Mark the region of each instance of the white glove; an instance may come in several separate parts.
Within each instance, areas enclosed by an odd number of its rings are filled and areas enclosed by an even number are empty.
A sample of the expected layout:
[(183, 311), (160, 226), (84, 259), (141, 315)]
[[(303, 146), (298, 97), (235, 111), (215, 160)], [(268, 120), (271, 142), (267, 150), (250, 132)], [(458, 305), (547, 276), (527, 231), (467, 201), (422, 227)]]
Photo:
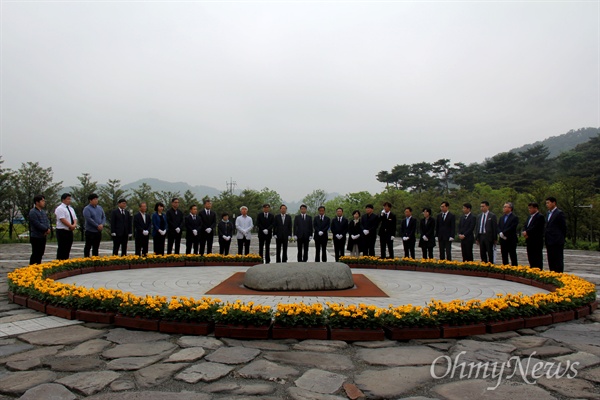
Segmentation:
[(166, 230), (159, 230), (159, 233), (164, 236), (166, 234)]
[(178, 227), (175, 229), (176, 233), (180, 233), (180, 231), (181, 231), (179, 227)]
[(391, 236), (390, 239), (392, 241), (396, 238), (393, 236)]
[(294, 240), (297, 240), (297, 236), (295, 234), (293, 237)]
[(131, 238), (132, 236), (132, 234), (128, 234), (128, 237)]
[(404, 241), (406, 241), (410, 238), (406, 237), (403, 237), (402, 240)]
[(324, 234), (322, 233), (324, 232), (320, 231), (318, 232), (319, 236), (322, 236)]
[(359, 235), (353, 235), (351, 236), (353, 240), (355, 240), (359, 238), (361, 236)]
[(268, 230), (266, 229), (265, 228), (262, 232), (264, 233), (262, 234), (266, 234), (264, 235), (268, 234)]
[(313, 240), (313, 236), (309, 236), (309, 241), (312, 240)]
[(454, 237), (450, 237), (449, 240), (451, 242), (455, 241), (454, 240)]
[(144, 236), (148, 236), (149, 235), (149, 231), (147, 230), (143, 230), (143, 232), (142, 232)]
[(429, 239), (428, 240), (427, 236), (422, 236), (422, 237), (424, 241), (428, 241)]
[(505, 240), (506, 238), (506, 236), (501, 232), (499, 235), (501, 238)]
[(198, 232), (195, 228), (194, 230), (192, 230), (193, 235), (196, 236), (197, 236)]
[(273, 235), (274, 238), (277, 239), (277, 235)]
[(111, 236), (116, 237), (116, 233), (111, 233)]
[(337, 239), (341, 239), (342, 237), (342, 235), (341, 234), (337, 234), (336, 237)]
[(370, 234), (369, 233), (369, 231), (367, 230), (363, 230), (363, 234), (366, 235)]
[(207, 228), (206, 227), (205, 232), (210, 234), (212, 232), (212, 228)]
[(289, 236), (288, 236), (288, 241), (293, 237)]

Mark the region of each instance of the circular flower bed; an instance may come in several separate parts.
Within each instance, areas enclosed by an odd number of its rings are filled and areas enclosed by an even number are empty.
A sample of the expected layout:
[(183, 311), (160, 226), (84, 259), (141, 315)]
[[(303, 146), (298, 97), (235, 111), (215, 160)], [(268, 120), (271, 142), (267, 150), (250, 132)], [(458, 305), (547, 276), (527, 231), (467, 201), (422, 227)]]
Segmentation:
[[(528, 296), (521, 294), (498, 294), (494, 299), (442, 302), (434, 299), (425, 305), (390, 305), (386, 309), (364, 304), (350, 305), (330, 303), (325, 305), (281, 304), (274, 310), (267, 306), (238, 301), (224, 304), (218, 299), (206, 297), (199, 299), (182, 297), (138, 296), (119, 290), (102, 288), (94, 289), (59, 282), (54, 279), (85, 273), (125, 269), (191, 265), (201, 267), (205, 265), (254, 265), (263, 261), (260, 256), (253, 254), (244, 256), (209, 254), (205, 255), (127, 256), (94, 257), (82, 259), (57, 260), (18, 269), (8, 274), (9, 296), (15, 302), (49, 313), (57, 308), (68, 311), (60, 316), (99, 321), (83, 313), (101, 313), (116, 316), (118, 321), (126, 320), (131, 327), (131, 319), (155, 321), (150, 324), (137, 326), (144, 329), (157, 329), (166, 321), (175, 323), (237, 325), (244, 327), (240, 332), (248, 331), (248, 327), (264, 327), (273, 323), (279, 327), (330, 328), (330, 336), (349, 340), (363, 340), (368, 337), (352, 335), (353, 330), (363, 332), (376, 331), (387, 332), (388, 337), (398, 339), (439, 336), (447, 337), (532, 327), (585, 316), (597, 306), (595, 285), (574, 275), (543, 271), (523, 266), (516, 267), (475, 262), (463, 262), (429, 259), (381, 259), (373, 257), (343, 257), (341, 261), (358, 268), (392, 269), (468, 275), (510, 280), (543, 288), (550, 292)], [(341, 334), (334, 335), (335, 330), (342, 330)], [(101, 320), (112, 322), (112, 318)]]

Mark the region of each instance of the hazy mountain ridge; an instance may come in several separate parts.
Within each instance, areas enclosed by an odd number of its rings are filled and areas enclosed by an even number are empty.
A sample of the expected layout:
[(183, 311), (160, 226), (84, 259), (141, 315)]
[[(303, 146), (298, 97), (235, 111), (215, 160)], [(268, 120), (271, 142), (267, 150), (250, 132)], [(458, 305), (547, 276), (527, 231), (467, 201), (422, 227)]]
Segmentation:
[(540, 141), (537, 141), (531, 144), (527, 144), (517, 148), (511, 149), (510, 152), (515, 153), (521, 152), (535, 146), (541, 144), (547, 147), (550, 153), (549, 157), (553, 158), (566, 151), (574, 149), (579, 144), (587, 142), (591, 138), (595, 136), (600, 132), (600, 128), (589, 127), (585, 128), (581, 128), (576, 130), (571, 130), (564, 134), (556, 136), (552, 136)]

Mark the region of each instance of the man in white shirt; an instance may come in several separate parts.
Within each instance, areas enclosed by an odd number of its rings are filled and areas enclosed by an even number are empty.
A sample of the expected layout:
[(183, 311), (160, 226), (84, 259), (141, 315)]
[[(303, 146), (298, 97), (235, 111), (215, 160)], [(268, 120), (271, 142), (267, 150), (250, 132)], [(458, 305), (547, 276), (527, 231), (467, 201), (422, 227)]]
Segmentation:
[(77, 217), (73, 208), (70, 206), (71, 202), (71, 193), (63, 193), (61, 196), (61, 204), (55, 209), (56, 221), (57, 219), (56, 228), (56, 233), (58, 246), (56, 259), (61, 260), (69, 259), (71, 249), (73, 241), (73, 232), (77, 227)]
[(249, 254), (249, 249), (251, 237), (251, 231), (253, 227), (253, 221), (251, 217), (247, 215), (248, 209), (246, 206), (241, 206), (240, 211), (241, 215), (236, 218), (235, 224), (237, 232), (238, 248), (238, 254), (242, 254), (246, 255)]

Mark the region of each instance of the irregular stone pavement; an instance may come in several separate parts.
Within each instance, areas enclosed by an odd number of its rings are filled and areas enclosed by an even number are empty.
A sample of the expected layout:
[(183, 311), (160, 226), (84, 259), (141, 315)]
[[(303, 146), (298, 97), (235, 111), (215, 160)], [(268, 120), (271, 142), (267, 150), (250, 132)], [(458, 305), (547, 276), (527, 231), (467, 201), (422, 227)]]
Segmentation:
[[(305, 341), (287, 340), (253, 341), (174, 335), (136, 331), (98, 324), (55, 325), (48, 329), (30, 333), (16, 333), (0, 340), (0, 399), (144, 399), (355, 399), (359, 398), (408, 399), (561, 399), (600, 398), (600, 310), (582, 320), (515, 332), (476, 336), (457, 340), (451, 339), (371, 342)], [(48, 317), (7, 302), (6, 272), (23, 265), (29, 254), (29, 244), (1, 245), (0, 321), (33, 321)], [(567, 271), (600, 284), (600, 274), (597, 270), (600, 255), (593, 252), (566, 251)], [(533, 366), (544, 372), (544, 377), (535, 380)], [(487, 380), (483, 375), (485, 362), (495, 363), (489, 365)], [(453, 370), (447, 366), (458, 358), (459, 362)], [(73, 257), (80, 250), (76, 242)], [(102, 244), (105, 252), (110, 244)]]

